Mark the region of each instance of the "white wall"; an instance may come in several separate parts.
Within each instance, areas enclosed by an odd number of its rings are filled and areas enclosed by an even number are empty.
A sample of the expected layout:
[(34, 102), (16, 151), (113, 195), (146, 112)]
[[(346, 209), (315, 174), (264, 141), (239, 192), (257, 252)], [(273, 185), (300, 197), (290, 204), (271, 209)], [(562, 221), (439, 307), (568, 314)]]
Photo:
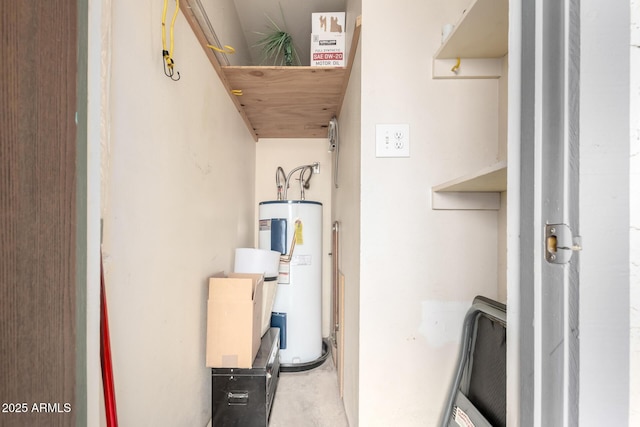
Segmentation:
[[(255, 177), (255, 222), (253, 226), (257, 231), (258, 204), (263, 201), (276, 200), (277, 196), (275, 175), (277, 167), (281, 166), (288, 175), (295, 167), (320, 162), (320, 173), (312, 176), (309, 189), (305, 191), (305, 199), (319, 202), (323, 204), (322, 281), (322, 334), (324, 338), (330, 335), (331, 289), (331, 259), (329, 255), (331, 251), (331, 156), (328, 150), (328, 139), (320, 138), (308, 138), (302, 139), (293, 138), (289, 139), (260, 139), (256, 146)], [(291, 178), (287, 198), (291, 200), (300, 200), (299, 174), (297, 171)], [(256, 239), (255, 248), (259, 244)]]
[[(430, 187), (496, 162), (498, 155), (498, 82), (494, 80), (431, 80), (431, 58), (441, 42), (440, 28), (446, 23), (455, 22), (468, 5), (467, 0), (414, 2), (407, 0), (392, 3), (363, 0), (362, 72), (361, 225), (359, 426), (436, 425), (453, 372), (463, 317), (474, 296), (480, 294), (497, 299), (498, 288), (497, 257), (497, 211), (433, 211), (430, 205)], [(407, 159), (379, 159), (375, 157), (375, 127), (376, 123), (409, 123), (411, 139), (411, 157)]]
[[(222, 48), (226, 45), (228, 45), (235, 49), (235, 53), (220, 55), (220, 60), (222, 65), (242, 66), (251, 64), (251, 60), (249, 50), (241, 24), (239, 19), (234, 0), (203, 0), (201, 3), (210, 22), (218, 42), (217, 47)], [(209, 41), (214, 42), (214, 40)]]
[[(497, 160), (502, 161), (507, 161), (508, 157), (508, 125), (509, 105), (508, 101), (509, 65), (509, 54), (503, 58), (501, 76), (498, 80), (498, 153)], [(507, 191), (500, 193), (500, 209), (498, 212), (498, 293), (497, 300), (506, 304), (507, 300), (507, 195)]]
[(580, 233), (583, 238), (583, 250), (580, 255), (580, 425), (591, 426), (628, 425), (629, 395), (629, 265), (630, 201), (629, 188), (629, 4), (619, 3), (613, 4), (592, 0), (583, 0), (581, 6), (580, 139)]
[(630, 210), (630, 347), (630, 370), (629, 374), (630, 382), (629, 420), (629, 426), (640, 425), (640, 265), (638, 261), (640, 257), (640, 201), (637, 196), (640, 192), (640, 2), (636, 0), (631, 0), (631, 31), (630, 64), (630, 137), (630, 186), (629, 190)]
[(106, 61), (110, 106), (103, 150), (103, 179), (104, 257), (118, 417), (121, 425), (204, 426), (210, 417), (210, 372), (205, 366), (205, 315), (208, 276), (217, 271), (231, 270), (234, 247), (251, 245), (254, 240), (254, 184), (255, 144), (183, 16), (179, 14), (176, 24), (174, 58), (181, 80), (175, 83), (163, 75), (161, 29), (162, 2), (147, 0), (136, 2), (113, 0), (111, 4), (111, 59)]

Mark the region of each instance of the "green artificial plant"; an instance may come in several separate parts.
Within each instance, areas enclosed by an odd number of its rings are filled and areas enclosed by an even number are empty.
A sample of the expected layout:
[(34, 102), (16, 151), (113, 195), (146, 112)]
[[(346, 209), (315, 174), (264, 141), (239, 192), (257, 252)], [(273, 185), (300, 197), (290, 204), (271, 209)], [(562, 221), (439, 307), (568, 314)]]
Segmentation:
[(267, 33), (255, 32), (264, 37), (258, 41), (255, 46), (262, 48), (264, 56), (264, 62), (268, 61), (273, 62), (273, 65), (286, 65), (284, 66), (300, 65), (300, 60), (295, 48), (291, 35), (286, 31), (282, 29), (267, 15), (271, 25), (271, 31)]

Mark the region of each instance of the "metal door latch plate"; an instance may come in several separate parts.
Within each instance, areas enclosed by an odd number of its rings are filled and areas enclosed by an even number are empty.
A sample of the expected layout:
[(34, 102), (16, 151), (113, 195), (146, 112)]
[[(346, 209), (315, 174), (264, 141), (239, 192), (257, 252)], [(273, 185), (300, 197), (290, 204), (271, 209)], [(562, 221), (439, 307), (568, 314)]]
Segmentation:
[(549, 263), (558, 264), (564, 264), (570, 262), (573, 252), (582, 251), (581, 240), (579, 236), (574, 237), (569, 226), (565, 224), (549, 224), (545, 226), (545, 258)]

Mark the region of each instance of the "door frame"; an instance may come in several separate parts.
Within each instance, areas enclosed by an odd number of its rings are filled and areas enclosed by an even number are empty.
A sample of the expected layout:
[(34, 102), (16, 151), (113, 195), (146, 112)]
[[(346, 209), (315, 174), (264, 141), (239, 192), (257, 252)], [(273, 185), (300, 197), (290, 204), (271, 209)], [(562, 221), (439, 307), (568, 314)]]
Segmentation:
[[(508, 424), (522, 426), (566, 425), (629, 425), (629, 282), (629, 199), (629, 2), (607, 3), (595, 0), (566, 0), (562, 3), (572, 12), (564, 15), (578, 21), (572, 34), (566, 19), (562, 28), (548, 23), (544, 10), (545, 0), (530, 2), (510, 1), (510, 58), (509, 83), (508, 256)], [(545, 108), (543, 82), (544, 45), (545, 32), (571, 46), (577, 42), (580, 49), (577, 59), (563, 66), (562, 70), (576, 73), (578, 78), (576, 98), (563, 100), (561, 112), (575, 126), (564, 136), (579, 135), (577, 152), (562, 152), (573, 159), (579, 180), (559, 212), (569, 206), (572, 214), (548, 219), (542, 205), (547, 200), (544, 188), (551, 164), (542, 140)], [(543, 286), (549, 266), (544, 256), (544, 226), (546, 222), (566, 221), (570, 221), (575, 235), (582, 235), (584, 249), (573, 257), (566, 276), (575, 279), (561, 294), (563, 304), (554, 304)], [(569, 77), (562, 79), (562, 87), (556, 91), (558, 97), (576, 90), (576, 82)], [(562, 357), (549, 363), (548, 353), (560, 349)], [(550, 399), (562, 402), (556, 406)], [(565, 192), (564, 184), (556, 184)]]
[(78, 0), (79, 14), (79, 56), (84, 62), (82, 71), (79, 68), (79, 129), (83, 128), (82, 135), (77, 139), (85, 146), (78, 160), (84, 163), (82, 173), (78, 173), (79, 197), (84, 197), (84, 240), (79, 242), (78, 252), (84, 251), (84, 270), (78, 270), (78, 282), (79, 292), (83, 292), (86, 303), (83, 318), (86, 322), (84, 333), (85, 346), (78, 349), (78, 357), (85, 357), (85, 364), (78, 369), (84, 369), (86, 409), (82, 423), (78, 419), (78, 426), (99, 427), (104, 416), (103, 404), (100, 353), (100, 257), (102, 228), (101, 213), (101, 150), (103, 135), (103, 121), (108, 114), (108, 106), (104, 103), (108, 95), (108, 72), (103, 65), (103, 52), (109, 54), (108, 38), (103, 32), (109, 33), (110, 21), (110, 0)]
[(515, 60), (520, 69), (510, 88), (510, 94), (518, 98), (519, 111), (511, 115), (519, 132), (510, 131), (510, 160), (516, 156), (519, 164), (514, 169), (510, 163), (509, 176), (518, 185), (514, 204), (518, 203), (517, 234), (517, 257), (510, 260), (518, 264), (517, 274), (510, 275), (511, 282), (519, 285), (509, 287), (509, 307), (514, 306), (508, 323), (515, 317), (518, 334), (511, 339), (511, 360), (517, 360), (519, 379), (516, 392), (507, 394), (517, 396), (518, 413), (510, 416), (510, 423), (523, 426), (554, 425), (561, 426), (578, 425), (579, 355), (578, 330), (579, 310), (579, 257), (574, 255), (568, 262), (559, 264), (545, 255), (547, 224), (558, 224), (578, 235), (579, 134), (580, 23), (579, 0), (538, 0), (524, 3), (510, 13), (521, 24), (513, 26), (519, 30)]

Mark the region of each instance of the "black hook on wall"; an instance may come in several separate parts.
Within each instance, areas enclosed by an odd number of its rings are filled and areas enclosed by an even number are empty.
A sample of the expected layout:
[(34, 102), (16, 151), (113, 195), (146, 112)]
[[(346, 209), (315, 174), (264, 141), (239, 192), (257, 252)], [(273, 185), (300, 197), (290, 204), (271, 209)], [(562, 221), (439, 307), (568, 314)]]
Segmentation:
[[(180, 78), (180, 73), (174, 70), (174, 61), (170, 56), (167, 50), (162, 51), (163, 56), (163, 60), (164, 72), (166, 76), (170, 78), (174, 81), (178, 81)], [(177, 79), (173, 77), (177, 75)]]

